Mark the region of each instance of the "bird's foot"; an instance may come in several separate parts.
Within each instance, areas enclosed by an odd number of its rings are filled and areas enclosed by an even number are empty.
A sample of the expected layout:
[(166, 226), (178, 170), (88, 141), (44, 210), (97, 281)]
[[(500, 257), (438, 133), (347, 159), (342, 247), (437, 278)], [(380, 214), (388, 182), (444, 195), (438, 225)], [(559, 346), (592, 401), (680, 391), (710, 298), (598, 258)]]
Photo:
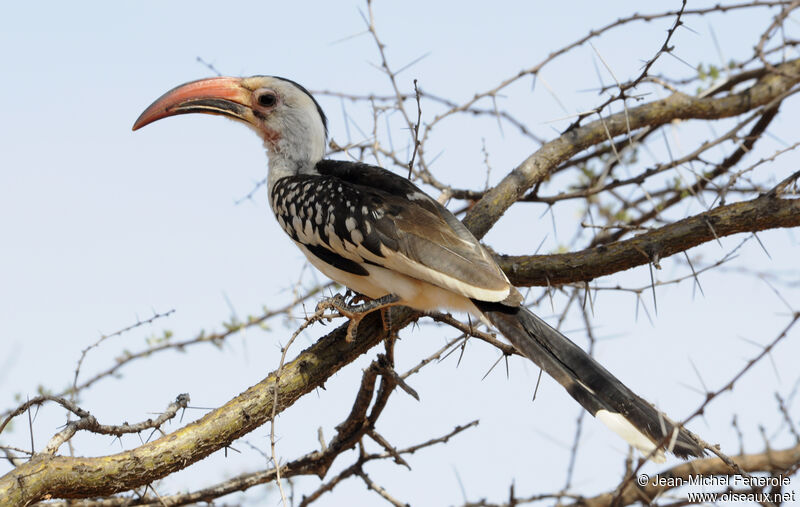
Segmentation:
[[(350, 319), (346, 336), (346, 341), (350, 342), (353, 340), (359, 324), (362, 319), (371, 312), (377, 310), (382, 310), (394, 305), (399, 301), (399, 297), (393, 294), (389, 294), (376, 299), (370, 299), (357, 293), (348, 303), (343, 295), (338, 294), (330, 298), (326, 298), (320, 301), (317, 306), (317, 310), (322, 309), (331, 309)], [(385, 329), (386, 323), (382, 311), (382, 316)], [(364, 301), (359, 304), (355, 304), (356, 301)]]

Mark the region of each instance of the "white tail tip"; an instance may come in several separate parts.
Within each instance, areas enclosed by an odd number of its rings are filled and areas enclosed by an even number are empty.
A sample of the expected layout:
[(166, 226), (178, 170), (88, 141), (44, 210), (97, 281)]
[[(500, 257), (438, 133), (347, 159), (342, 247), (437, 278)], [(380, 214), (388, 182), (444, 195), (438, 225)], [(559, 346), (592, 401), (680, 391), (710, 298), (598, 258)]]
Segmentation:
[(664, 463), (666, 459), (664, 452), (660, 449), (656, 451), (656, 446), (651, 440), (620, 414), (611, 412), (603, 409), (594, 414), (596, 418), (621, 437), (632, 446), (637, 449), (654, 462), (659, 463)]

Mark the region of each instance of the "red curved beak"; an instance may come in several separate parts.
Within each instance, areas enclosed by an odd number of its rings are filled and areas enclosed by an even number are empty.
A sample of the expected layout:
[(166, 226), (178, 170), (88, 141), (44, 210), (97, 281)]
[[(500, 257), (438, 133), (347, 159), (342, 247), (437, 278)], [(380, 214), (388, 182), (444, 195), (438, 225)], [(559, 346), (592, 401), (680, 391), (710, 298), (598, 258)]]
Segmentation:
[(253, 111), (250, 105), (251, 91), (243, 86), (241, 78), (225, 77), (215, 77), (190, 82), (179, 86), (167, 92), (151, 104), (138, 118), (132, 127), (134, 131), (160, 119), (175, 115), (193, 113), (202, 113), (222, 115), (252, 123), (254, 119)]

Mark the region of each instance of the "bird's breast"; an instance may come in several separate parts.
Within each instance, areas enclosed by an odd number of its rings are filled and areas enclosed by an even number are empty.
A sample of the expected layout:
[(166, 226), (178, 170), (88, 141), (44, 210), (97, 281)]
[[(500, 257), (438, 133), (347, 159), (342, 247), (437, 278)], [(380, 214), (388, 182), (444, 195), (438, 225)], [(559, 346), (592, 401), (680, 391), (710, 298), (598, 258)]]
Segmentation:
[(380, 243), (375, 225), (376, 213), (363, 203), (363, 197), (350, 186), (330, 177), (302, 174), (297, 174), (281, 178), (275, 182), (270, 191), (270, 201), (271, 207), (282, 229), (295, 241), (301, 244), (326, 248), (333, 254), (358, 262), (372, 260), (381, 256)]

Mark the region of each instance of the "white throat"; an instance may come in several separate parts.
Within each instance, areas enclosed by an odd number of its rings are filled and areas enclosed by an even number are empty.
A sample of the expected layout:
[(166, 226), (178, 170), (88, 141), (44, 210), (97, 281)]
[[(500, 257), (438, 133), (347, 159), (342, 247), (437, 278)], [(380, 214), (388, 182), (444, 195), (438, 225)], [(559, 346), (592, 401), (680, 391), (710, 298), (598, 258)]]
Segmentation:
[(305, 114), (307, 110), (298, 109), (283, 117), (279, 130), (281, 137), (276, 141), (265, 140), (265, 146), (268, 152), (269, 162), (268, 188), (270, 193), (276, 181), (283, 177), (298, 174), (316, 174), (315, 166), (324, 157), (326, 136), (324, 127), (315, 110), (310, 114)]

